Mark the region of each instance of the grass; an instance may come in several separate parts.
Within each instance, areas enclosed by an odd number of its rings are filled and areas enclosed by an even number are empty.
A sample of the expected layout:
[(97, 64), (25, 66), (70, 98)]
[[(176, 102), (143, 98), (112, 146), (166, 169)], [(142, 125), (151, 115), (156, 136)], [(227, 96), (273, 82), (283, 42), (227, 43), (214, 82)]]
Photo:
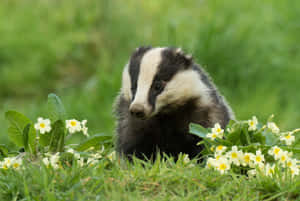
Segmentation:
[(5, 171), (0, 178), (0, 196), (1, 200), (109, 200), (260, 200), (264, 199), (269, 200), (293, 200), (299, 198), (300, 177), (292, 181), (288, 180), (284, 181), (276, 180), (269, 178), (249, 178), (235, 174), (221, 175), (219, 173), (203, 168), (198, 165), (191, 167), (180, 160), (175, 162), (171, 158), (163, 160), (157, 160), (154, 164), (137, 160), (133, 164), (122, 161), (116, 161), (111, 163), (103, 159), (97, 166), (80, 168), (74, 164), (62, 169), (54, 170), (45, 166), (39, 167), (28, 163), (25, 170), (16, 171)]
[[(288, 129), (299, 127), (300, 117), (299, 93), (300, 33), (300, 2), (289, 0), (280, 2), (275, 0), (265, 1), (205, 0), (201, 1), (159, 0), (145, 1), (129, 0), (125, 2), (120, 0), (101, 0), (97, 1), (73, 0), (34, 1), (2, 0), (0, 6), (0, 144), (8, 144), (11, 149), (16, 149), (9, 141), (6, 133), (7, 123), (4, 119), (4, 112), (10, 109), (20, 111), (33, 120), (40, 116), (46, 116), (46, 107), (44, 103), (49, 92), (54, 92), (62, 98), (70, 118), (87, 119), (90, 133), (105, 133), (114, 135), (114, 118), (112, 114), (112, 105), (120, 87), (121, 72), (131, 53), (137, 47), (143, 45), (164, 46), (179, 46), (189, 53), (208, 71), (216, 84), (234, 109), (238, 119), (249, 119), (253, 114), (264, 121), (273, 112), (276, 116), (275, 120), (281, 128)], [(116, 164), (109, 167), (61, 170), (57, 172), (50, 172), (29, 166), (23, 173), (12, 173), (0, 176), (1, 186), (0, 200), (138, 200), (227, 200), (259, 200), (265, 195), (275, 196), (281, 193), (280, 198), (295, 199), (289, 190), (280, 185), (275, 191), (266, 190), (257, 180), (249, 180), (243, 177), (218, 176), (199, 167), (187, 168), (162, 163), (158, 167), (148, 164), (142, 166), (138, 164), (120, 167)], [(298, 179), (294, 186), (300, 185)]]

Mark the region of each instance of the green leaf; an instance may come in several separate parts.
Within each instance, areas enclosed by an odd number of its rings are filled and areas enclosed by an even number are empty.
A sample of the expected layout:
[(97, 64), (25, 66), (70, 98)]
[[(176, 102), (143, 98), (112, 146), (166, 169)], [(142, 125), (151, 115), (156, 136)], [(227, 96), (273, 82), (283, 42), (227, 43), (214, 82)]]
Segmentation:
[(80, 151), (84, 151), (90, 148), (90, 147), (94, 147), (98, 145), (103, 144), (107, 142), (110, 142), (112, 138), (112, 136), (110, 135), (101, 134), (98, 134), (94, 135), (85, 141), (80, 144), (76, 147), (75, 146), (75, 150)]
[(48, 110), (49, 118), (54, 122), (58, 120), (65, 120), (66, 113), (63, 105), (59, 97), (56, 95), (52, 93), (48, 95)]
[(225, 130), (228, 128), (232, 128), (235, 123), (236, 125), (236, 121), (234, 120), (230, 120), (228, 124), (226, 125), (226, 129)]
[(247, 128), (245, 127), (244, 126), (241, 130), (240, 137), (241, 144), (245, 146), (250, 144), (251, 143)]
[(9, 139), (19, 147), (23, 147), (24, 145), (23, 132), (26, 125), (32, 123), (31, 120), (24, 115), (15, 111), (7, 111), (5, 114), (5, 118), (9, 121), (10, 125), (8, 129), (8, 131)]
[(8, 156), (8, 152), (9, 152), (8, 148), (3, 144), (0, 144), (0, 155), (6, 157)]
[(227, 146), (231, 146), (234, 144), (230, 142), (230, 141), (218, 138), (216, 138), (215, 141), (219, 144)]
[(39, 144), (43, 147), (45, 147), (49, 145), (50, 144), (51, 136), (51, 132), (47, 132), (49, 133), (40, 134), (39, 137)]
[(61, 120), (56, 120), (58, 121), (54, 122), (53, 127), (51, 132), (51, 136), (50, 140), (49, 149), (51, 152), (62, 152), (64, 147), (64, 143), (65, 129), (64, 122)]
[(23, 140), (24, 148), (26, 152), (30, 152), (29, 148), (28, 139), (29, 131), (31, 123), (30, 125), (30, 123), (26, 125), (23, 131)]
[(252, 141), (255, 143), (259, 143), (263, 145), (266, 143), (266, 138), (263, 134), (259, 132), (260, 133), (257, 133), (253, 134)]
[(202, 138), (206, 138), (206, 134), (208, 133), (208, 129), (205, 128), (198, 124), (190, 123), (189, 128), (189, 129), (190, 134), (193, 134), (197, 136)]
[(262, 134), (264, 135), (266, 139), (265, 143), (267, 144), (265, 145), (273, 146), (277, 144), (279, 140), (277, 136), (270, 132), (263, 132)]
[(231, 143), (236, 145), (240, 145), (240, 130), (236, 131), (235, 131), (231, 133), (230, 133), (225, 136), (226, 140), (230, 141)]
[(31, 154), (35, 154), (36, 152), (36, 131), (33, 126), (33, 125), (29, 123), (29, 124), (26, 125), (23, 131), (23, 139), (25, 151), (31, 153)]

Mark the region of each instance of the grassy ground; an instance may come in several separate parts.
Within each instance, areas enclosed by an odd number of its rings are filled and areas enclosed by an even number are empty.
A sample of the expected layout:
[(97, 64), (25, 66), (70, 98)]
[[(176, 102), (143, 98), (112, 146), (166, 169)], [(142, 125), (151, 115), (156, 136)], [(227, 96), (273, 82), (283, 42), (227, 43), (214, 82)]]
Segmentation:
[(63, 201), (74, 200), (80, 201), (89, 200), (135, 200), (139, 201), (144, 200), (213, 200), (243, 200), (247, 201), (262, 200), (299, 200), (300, 177), (292, 181), (288, 180), (277, 180), (270, 178), (249, 178), (242, 176), (232, 174), (222, 175), (216, 172), (202, 168), (197, 165), (190, 167), (190, 164), (185, 164), (180, 160), (175, 164), (172, 159), (157, 161), (153, 164), (145, 162), (137, 161), (133, 164), (125, 163), (118, 161), (111, 163), (104, 159), (98, 166), (80, 168), (75, 165), (62, 169), (55, 170), (46, 168), (43, 165), (41, 168), (27, 164), (25, 170), (14, 172), (5, 171), (5, 174), (0, 176), (0, 196), (1, 200), (55, 200)]
[[(3, 115), (6, 110), (13, 109), (23, 112), (34, 120), (39, 116), (45, 116), (45, 100), (49, 92), (55, 92), (61, 97), (70, 117), (89, 120), (88, 124), (91, 133), (105, 133), (114, 135), (114, 119), (112, 113), (112, 104), (120, 86), (121, 71), (133, 50), (140, 45), (167, 46), (180, 46), (189, 53), (193, 53), (195, 60), (207, 70), (234, 110), (238, 119), (247, 119), (254, 115), (261, 119), (265, 119), (274, 112), (276, 120), (281, 127), (287, 129), (299, 127), (300, 117), (300, 95), (299, 91), (300, 55), (300, 3), (296, 1), (253, 1), (249, 0), (241, 1), (229, 0), (201, 1), (159, 0), (145, 1), (129, 0), (125, 2), (120, 0), (101, 0), (97, 1), (75, 0), (42, 0), (34, 1), (2, 0), (0, 7), (0, 144), (9, 144), (6, 133), (7, 125)], [(85, 174), (105, 185), (100, 188), (93, 187), (93, 181), (87, 187), (77, 178), (70, 186), (70, 191), (64, 184), (54, 183), (59, 176), (54, 174), (48, 174), (50, 180), (33, 177), (34, 171), (26, 170), (24, 175), (15, 176), (21, 180), (1, 177), (2, 181), (8, 182), (11, 188), (26, 195), (26, 188), (37, 188), (32, 198), (40, 192), (46, 192), (48, 201), (55, 197), (67, 197), (72, 194), (88, 193), (86, 197), (93, 200), (106, 198), (131, 200), (167, 199), (181, 200), (185, 195), (192, 200), (204, 194), (208, 198), (214, 200), (235, 196), (243, 200), (244, 196), (258, 200), (258, 194), (253, 184), (249, 192), (245, 189), (252, 183), (243, 177), (236, 180), (229, 177), (220, 177), (220, 186), (210, 188), (205, 182), (207, 172), (197, 167), (191, 169), (161, 168), (155, 176), (141, 176), (148, 174), (148, 169), (141, 168), (135, 172), (135, 166), (131, 166), (133, 172), (117, 168), (102, 170), (74, 170), (75, 175)], [(159, 189), (158, 195), (154, 196), (152, 190)], [(200, 180), (200, 187), (192, 178)], [(62, 172), (62, 177), (67, 177), (68, 172)], [(162, 173), (167, 175), (159, 180)], [(76, 200), (84, 199), (84, 195)], [(234, 193), (228, 195), (229, 190)]]

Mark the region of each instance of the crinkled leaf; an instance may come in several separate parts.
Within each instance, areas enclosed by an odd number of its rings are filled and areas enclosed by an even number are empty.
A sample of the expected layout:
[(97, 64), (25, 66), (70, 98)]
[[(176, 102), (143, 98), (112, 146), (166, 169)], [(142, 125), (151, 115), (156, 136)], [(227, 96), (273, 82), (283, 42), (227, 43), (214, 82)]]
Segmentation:
[(66, 113), (63, 105), (59, 97), (56, 95), (52, 93), (48, 95), (48, 110), (49, 118), (54, 122), (58, 120), (65, 120)]
[(23, 142), (26, 153), (27, 152), (31, 151), (29, 149), (28, 139), (30, 137), (28, 137), (31, 123), (30, 125), (30, 123), (26, 125), (23, 131)]
[(39, 137), (39, 144), (44, 147), (48, 146), (50, 143), (51, 138), (51, 134), (49, 131), (48, 133), (40, 134)]
[(49, 146), (49, 150), (52, 152), (59, 152), (63, 151), (64, 145), (64, 141), (65, 131), (64, 122), (61, 120), (56, 120), (58, 121), (54, 122), (53, 127), (50, 133), (51, 133), (50, 143)]
[(263, 134), (259, 132), (260, 133), (257, 133), (253, 134), (252, 139), (252, 140), (254, 143), (258, 143), (264, 145), (266, 142), (266, 138)]
[(240, 138), (241, 144), (245, 146), (251, 144), (251, 142), (250, 137), (248, 131), (246, 127), (243, 127), (240, 134)]
[(112, 136), (110, 135), (101, 134), (97, 134), (95, 135), (94, 135), (85, 141), (78, 145), (75, 149), (75, 150), (80, 151), (84, 151), (90, 148), (90, 147), (94, 147), (105, 143), (107, 142), (111, 142)]
[(7, 157), (8, 155), (9, 150), (8, 149), (5, 145), (1, 144), (0, 145), (0, 155), (4, 157)]
[(36, 152), (36, 131), (32, 123), (31, 124), (27, 124), (24, 129), (23, 132), (24, 147), (26, 152), (28, 152), (32, 154), (35, 154)]
[(190, 134), (193, 134), (197, 136), (202, 138), (206, 138), (206, 134), (208, 133), (208, 129), (205, 128), (198, 124), (190, 123), (189, 128), (189, 129)]
[(263, 132), (262, 134), (264, 135), (266, 139), (265, 141), (266, 145), (273, 146), (277, 144), (278, 142), (279, 141), (277, 136), (270, 132)]
[(228, 128), (232, 128), (235, 123), (236, 125), (236, 121), (234, 120), (230, 120), (226, 127), (226, 130)]
[(227, 138), (225, 139), (231, 142), (231, 143), (236, 145), (240, 145), (240, 131), (235, 131), (231, 133), (230, 133), (225, 136)]
[(218, 138), (216, 138), (215, 141), (219, 144), (227, 146), (232, 146), (233, 144), (233, 143), (227, 140), (222, 139)]
[(26, 125), (32, 123), (31, 120), (24, 115), (18, 112), (14, 111), (7, 111), (5, 114), (5, 118), (9, 121), (10, 125), (8, 129), (8, 131), (9, 139), (19, 147), (23, 147), (24, 146), (23, 131)]

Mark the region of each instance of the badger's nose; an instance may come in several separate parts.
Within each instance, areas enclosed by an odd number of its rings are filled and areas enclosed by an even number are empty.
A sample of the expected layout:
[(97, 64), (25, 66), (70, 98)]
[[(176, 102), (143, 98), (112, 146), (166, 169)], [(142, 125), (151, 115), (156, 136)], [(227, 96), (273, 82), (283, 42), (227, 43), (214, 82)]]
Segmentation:
[(130, 111), (131, 115), (132, 115), (138, 118), (142, 118), (141, 119), (145, 117), (145, 109), (143, 105), (139, 104), (134, 104), (130, 106)]

